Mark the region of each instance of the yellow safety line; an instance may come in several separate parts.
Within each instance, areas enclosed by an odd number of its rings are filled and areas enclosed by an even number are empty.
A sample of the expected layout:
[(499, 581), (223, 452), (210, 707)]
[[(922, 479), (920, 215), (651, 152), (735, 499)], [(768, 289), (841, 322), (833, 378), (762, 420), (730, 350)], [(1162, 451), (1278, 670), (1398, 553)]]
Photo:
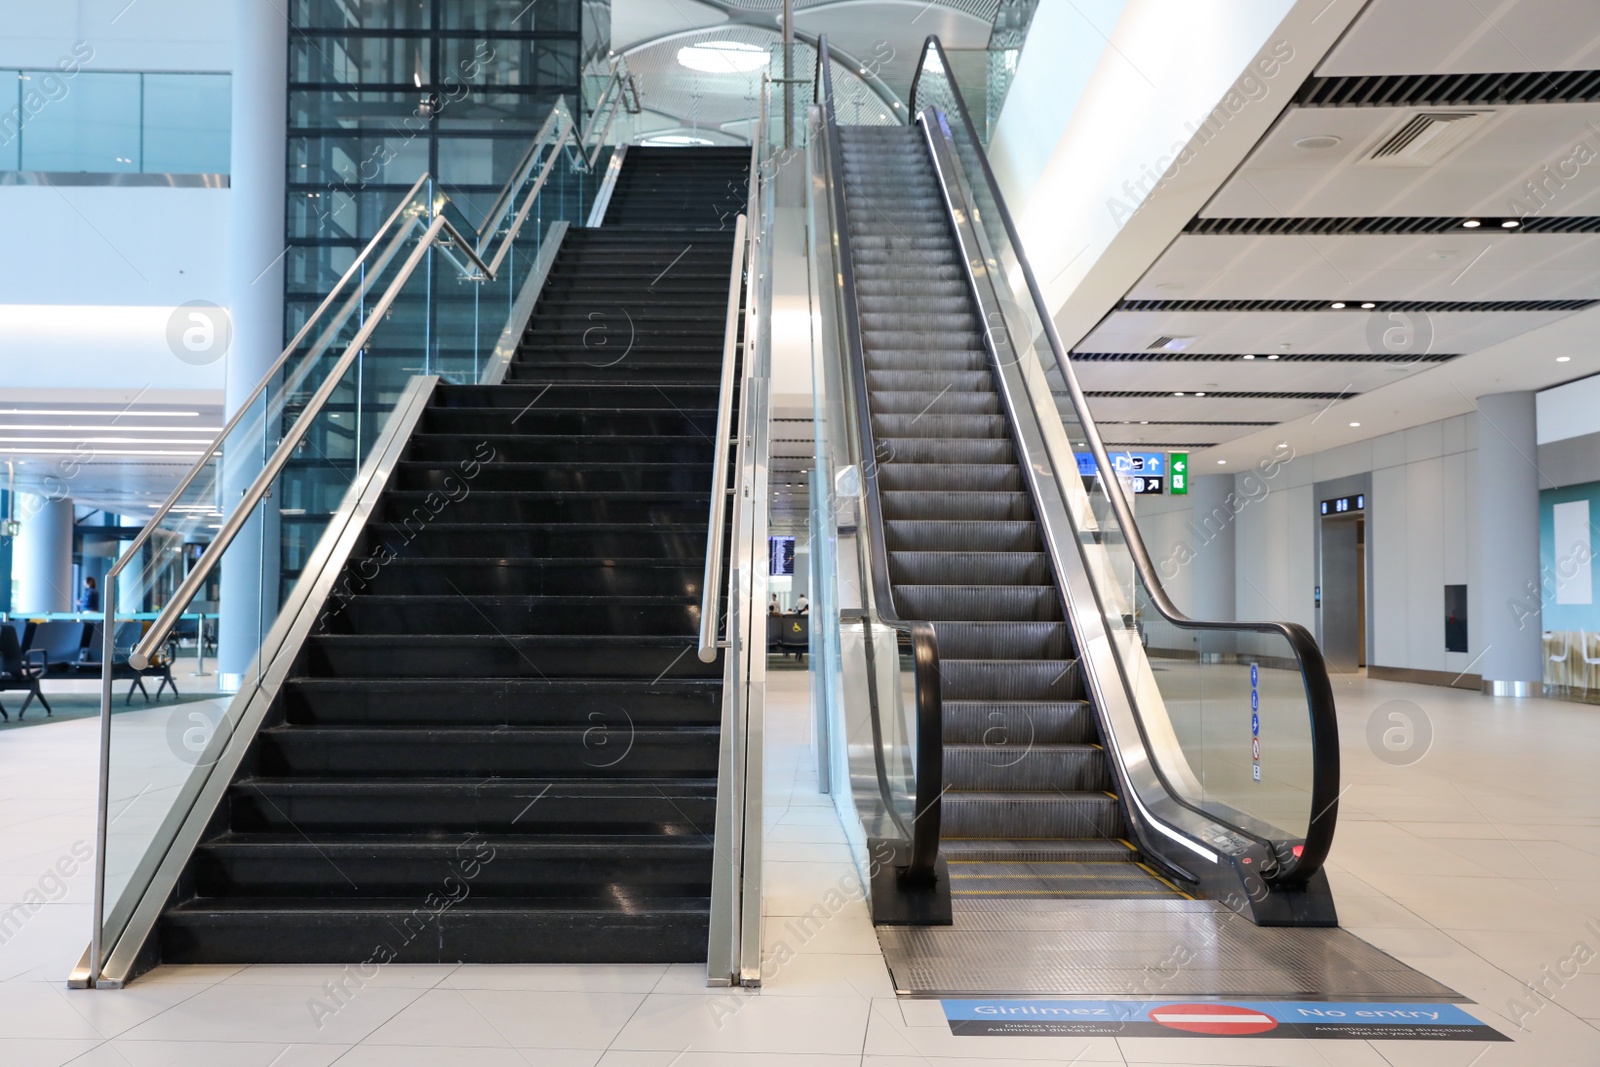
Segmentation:
[(1135, 865), (1146, 871), (1149, 875), (1168, 887), (1175, 893), (1188, 900), (1196, 899), (1156, 871), (1141, 861), (1135, 861)]

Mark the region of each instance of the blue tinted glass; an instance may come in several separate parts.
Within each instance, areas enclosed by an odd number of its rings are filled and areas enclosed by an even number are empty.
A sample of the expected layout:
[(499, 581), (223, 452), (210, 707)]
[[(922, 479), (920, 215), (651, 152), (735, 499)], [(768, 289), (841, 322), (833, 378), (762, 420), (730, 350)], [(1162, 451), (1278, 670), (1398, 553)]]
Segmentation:
[(22, 116), (18, 89), (20, 85), (19, 72), (12, 70), (0, 70), (0, 171), (19, 170), (20, 132)]
[(228, 173), (230, 169), (231, 77), (226, 74), (150, 74), (144, 75), (144, 150), (143, 171), (151, 173)]
[(21, 78), (22, 136), (21, 169), (33, 171), (80, 172), (137, 172), (140, 168), (140, 76), (136, 74), (81, 72), (72, 77), (57, 71), (23, 71)]

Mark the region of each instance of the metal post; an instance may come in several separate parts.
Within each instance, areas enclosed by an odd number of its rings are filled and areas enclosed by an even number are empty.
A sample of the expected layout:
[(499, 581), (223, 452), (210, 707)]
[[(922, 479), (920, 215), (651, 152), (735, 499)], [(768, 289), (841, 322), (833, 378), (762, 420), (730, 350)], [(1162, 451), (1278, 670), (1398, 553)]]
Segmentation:
[(784, 0), (782, 16), (783, 52), (783, 65), (784, 145), (785, 149), (793, 149), (793, 50), (794, 46), (793, 27), (793, 0)]
[(103, 616), (102, 639), (99, 784), (96, 823), (95, 875), (88, 984), (91, 988), (97, 984), (103, 963), (103, 928), (105, 909), (106, 861), (108, 821), (112, 693), (117, 574), (115, 566), (106, 576), (102, 593)]
[(196, 670), (190, 676), (200, 678), (211, 676), (205, 670), (204, 641), (204, 632), (206, 615), (202, 612), (197, 614)]

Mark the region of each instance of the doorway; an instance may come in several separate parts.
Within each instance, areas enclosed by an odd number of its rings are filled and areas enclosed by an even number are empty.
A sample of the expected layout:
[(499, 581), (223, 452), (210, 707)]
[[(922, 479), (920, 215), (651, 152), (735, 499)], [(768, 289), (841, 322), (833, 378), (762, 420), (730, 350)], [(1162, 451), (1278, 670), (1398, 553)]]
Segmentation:
[(1340, 670), (1353, 671), (1366, 666), (1366, 596), (1365, 521), (1362, 515), (1324, 516), (1321, 531), (1321, 641), (1323, 653), (1330, 665)]

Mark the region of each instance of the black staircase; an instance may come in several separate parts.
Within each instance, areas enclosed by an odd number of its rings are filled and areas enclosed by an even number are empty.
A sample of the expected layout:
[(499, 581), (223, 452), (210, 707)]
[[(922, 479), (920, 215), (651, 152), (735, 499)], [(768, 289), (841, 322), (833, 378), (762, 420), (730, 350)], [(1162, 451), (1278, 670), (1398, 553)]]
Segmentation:
[(187, 868), (160, 925), (161, 962), (362, 962), (374, 958), (446, 962), (655, 962), (705, 959), (723, 666), (695, 656), (733, 227), (726, 203), (742, 207), (748, 150), (630, 150), (604, 228), (570, 230), (503, 386), (439, 385), (300, 658)]

